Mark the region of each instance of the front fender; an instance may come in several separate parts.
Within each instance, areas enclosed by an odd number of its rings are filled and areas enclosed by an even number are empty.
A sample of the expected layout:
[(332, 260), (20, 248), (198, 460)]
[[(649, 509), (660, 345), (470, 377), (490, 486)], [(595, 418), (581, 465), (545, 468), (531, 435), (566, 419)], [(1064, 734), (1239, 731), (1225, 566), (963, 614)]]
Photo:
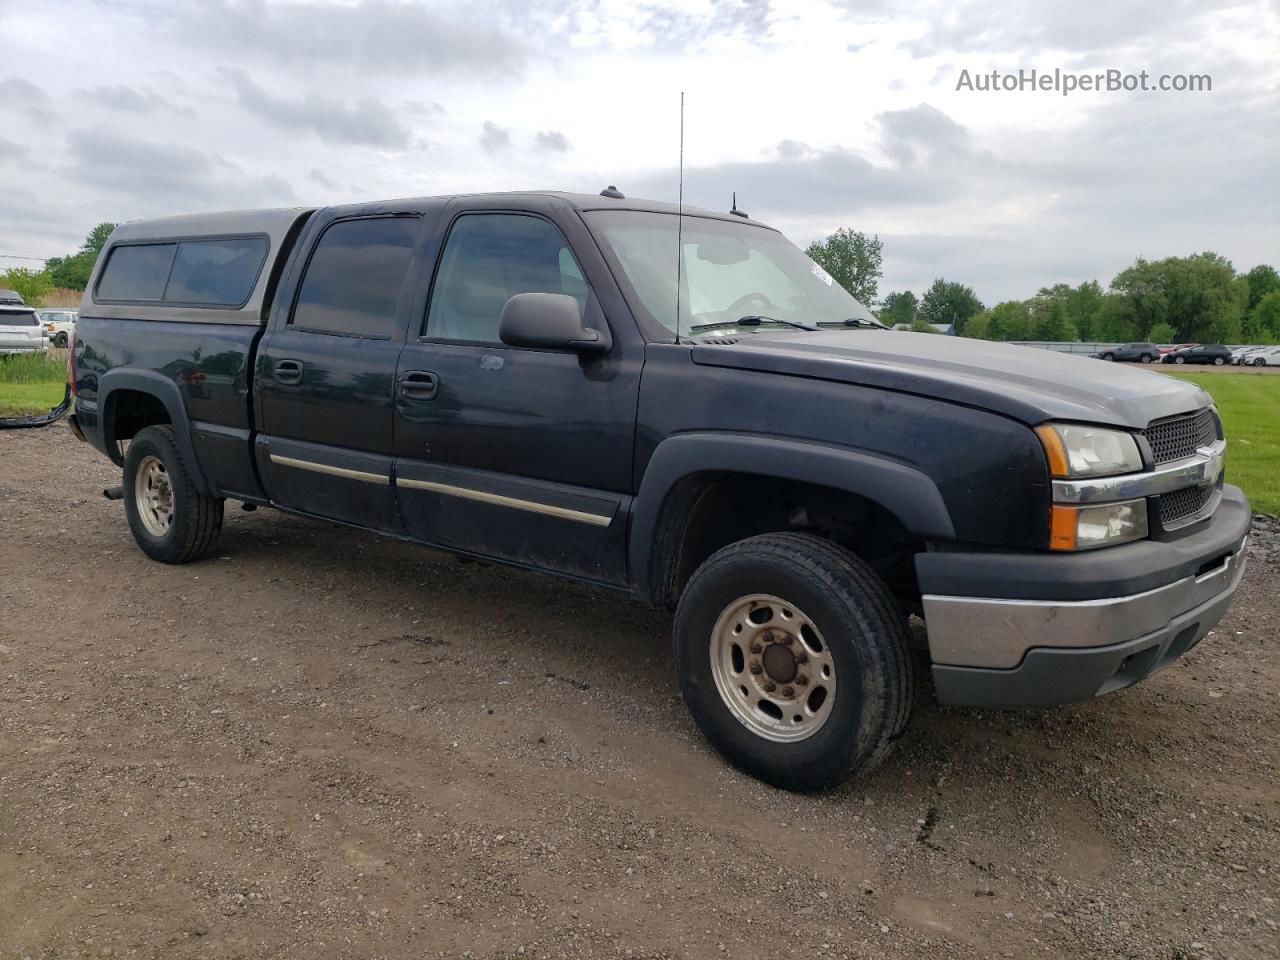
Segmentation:
[(633, 505), (628, 565), (640, 596), (651, 596), (651, 562), (658, 526), (667, 494), (682, 480), (695, 474), (720, 471), (758, 475), (818, 484), (864, 497), (891, 512), (908, 531), (926, 539), (955, 539), (952, 520), (937, 486), (928, 476), (912, 467), (838, 446), (759, 435), (716, 432), (694, 432), (675, 435), (661, 442), (649, 460)]

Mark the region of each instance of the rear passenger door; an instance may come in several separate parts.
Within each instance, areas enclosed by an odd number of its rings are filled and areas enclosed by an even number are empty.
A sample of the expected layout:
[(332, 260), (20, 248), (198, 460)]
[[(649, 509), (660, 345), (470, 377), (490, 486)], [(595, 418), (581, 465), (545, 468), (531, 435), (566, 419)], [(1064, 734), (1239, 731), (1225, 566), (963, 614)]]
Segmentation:
[(409, 212), (382, 211), (360, 215), (332, 216), (310, 226), (310, 252), (282, 283), (268, 331), (259, 349), (255, 378), (258, 421), (257, 460), (272, 501), (279, 506), (387, 532), (401, 530), (391, 478), (393, 461), (393, 385), (414, 289), (415, 255), (423, 230), (423, 217)]

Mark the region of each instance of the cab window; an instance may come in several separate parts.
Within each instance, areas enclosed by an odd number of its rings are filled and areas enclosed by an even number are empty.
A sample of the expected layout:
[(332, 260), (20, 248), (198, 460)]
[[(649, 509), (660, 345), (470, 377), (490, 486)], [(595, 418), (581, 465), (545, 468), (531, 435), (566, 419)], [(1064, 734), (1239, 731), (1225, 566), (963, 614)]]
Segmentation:
[(421, 222), (416, 216), (366, 218), (338, 221), (326, 228), (312, 254), (302, 281), (291, 322), (294, 327), (320, 333), (375, 339), (390, 339), (397, 331), (397, 310), (402, 287), (408, 273)]
[(527, 214), (463, 214), (452, 226), (440, 262), (427, 313), (425, 333), (428, 338), (498, 345), (499, 320), (506, 301), (516, 294), (530, 292), (563, 293), (577, 300), (580, 312), (585, 308), (588, 289), (580, 267), (561, 232), (550, 222)]

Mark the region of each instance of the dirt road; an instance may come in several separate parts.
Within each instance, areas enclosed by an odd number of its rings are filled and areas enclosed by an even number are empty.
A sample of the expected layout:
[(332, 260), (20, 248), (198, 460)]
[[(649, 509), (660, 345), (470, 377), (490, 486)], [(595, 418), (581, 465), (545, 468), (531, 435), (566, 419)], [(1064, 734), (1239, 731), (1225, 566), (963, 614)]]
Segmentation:
[(1227, 621), (1181, 663), (1136, 689), (1091, 705), (1033, 715), (940, 709), (926, 689), (900, 750), (869, 778), (820, 797), (790, 796), (738, 775), (709, 751), (686, 715), (672, 676), (667, 616), (608, 594), (508, 570), (463, 565), (446, 556), (275, 513), (231, 510), (217, 558), (186, 568), (151, 564), (132, 545), (120, 506), (99, 495), (119, 474), (61, 427), (0, 437), (0, 957), (398, 958), (731, 957), (1277, 957), (1280, 919), (1280, 529), (1258, 524), (1244, 587)]

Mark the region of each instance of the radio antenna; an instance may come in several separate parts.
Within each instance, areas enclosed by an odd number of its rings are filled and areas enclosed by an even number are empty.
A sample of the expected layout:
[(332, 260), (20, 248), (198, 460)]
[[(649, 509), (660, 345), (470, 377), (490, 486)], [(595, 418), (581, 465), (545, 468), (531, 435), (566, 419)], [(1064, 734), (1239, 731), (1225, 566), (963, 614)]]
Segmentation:
[(684, 91), (680, 92), (679, 129), (679, 148), (677, 226), (677, 273), (675, 333), (675, 342), (680, 344), (680, 298), (682, 279), (682, 263), (683, 257), (682, 234), (683, 180), (684, 109)]

